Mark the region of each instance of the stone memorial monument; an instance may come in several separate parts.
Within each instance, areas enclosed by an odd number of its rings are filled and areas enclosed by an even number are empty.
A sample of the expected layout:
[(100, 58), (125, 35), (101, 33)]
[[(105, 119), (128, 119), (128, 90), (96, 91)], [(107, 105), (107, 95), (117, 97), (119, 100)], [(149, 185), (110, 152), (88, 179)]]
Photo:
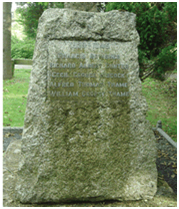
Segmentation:
[(33, 60), (33, 68), (31, 74), (23, 134), (22, 138), (21, 159), (19, 164), (18, 179), (16, 185), (16, 198), (23, 203), (33, 203), (82, 201), (127, 200), (150, 199), (155, 195), (157, 188), (156, 149), (154, 136), (149, 124), (146, 120), (147, 103), (141, 92), (141, 82), (139, 78), (138, 50), (139, 36), (136, 30), (135, 14), (127, 12), (113, 11), (106, 13), (89, 12), (66, 9), (47, 9), (39, 20), (38, 30)]

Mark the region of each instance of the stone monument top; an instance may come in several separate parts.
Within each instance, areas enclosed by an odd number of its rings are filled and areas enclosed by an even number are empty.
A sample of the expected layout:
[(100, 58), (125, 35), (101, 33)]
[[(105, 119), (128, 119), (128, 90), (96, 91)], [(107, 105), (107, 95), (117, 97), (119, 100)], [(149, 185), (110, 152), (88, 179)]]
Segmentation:
[(98, 12), (98, 8), (97, 7), (98, 3), (96, 2), (64, 2), (64, 8), (70, 9), (83, 11), (90, 12)]

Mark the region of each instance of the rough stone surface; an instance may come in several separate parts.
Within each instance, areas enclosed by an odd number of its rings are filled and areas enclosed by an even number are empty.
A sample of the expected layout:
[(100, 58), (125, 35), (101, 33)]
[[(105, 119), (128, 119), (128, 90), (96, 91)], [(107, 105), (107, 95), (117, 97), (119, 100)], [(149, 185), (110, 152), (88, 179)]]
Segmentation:
[(64, 2), (64, 8), (72, 9), (77, 10), (91, 12), (98, 12), (97, 5), (97, 3), (95, 2)]
[(79, 203), (81, 202), (69, 203), (53, 203), (55, 204), (49, 203), (34, 204), (28, 203), (30, 204), (24, 204), (16, 200), (15, 195), (15, 186), (17, 179), (18, 165), (21, 155), (21, 140), (16, 140), (10, 144), (3, 158), (3, 207), (93, 207), (148, 207), (177, 207), (177, 196), (168, 185), (166, 182), (159, 177), (158, 179), (157, 188), (157, 192), (155, 196), (150, 200), (125, 201), (121, 202), (117, 201), (110, 202), (112, 201), (105, 201), (94, 203), (89, 202), (85, 202)]
[[(114, 11), (106, 13), (85, 12), (66, 9), (49, 9), (44, 12), (39, 21), (36, 43), (33, 60), (33, 66), (29, 88), (25, 121), (22, 139), (21, 156), (16, 187), (16, 198), (23, 203), (66, 202), (77, 201), (126, 200), (151, 199), (157, 191), (156, 149), (155, 139), (149, 123), (145, 120), (147, 108), (146, 101), (141, 92), (141, 83), (139, 78), (138, 51), (139, 37), (135, 27), (135, 17), (133, 13)], [(111, 83), (123, 85), (113, 87)], [(84, 76), (85, 72), (91, 75), (91, 77)], [(83, 87), (80, 86), (79, 82), (83, 82)], [(119, 67), (106, 67), (110, 65)], [(115, 78), (114, 73), (120, 77)], [(105, 59), (102, 55), (108, 55)]]
[(15, 199), (15, 192), (14, 192), (17, 176), (18, 169), (18, 165), (20, 160), (21, 148), (21, 140), (16, 140), (12, 142), (11, 142), (6, 151), (3, 157), (3, 204), (5, 201), (7, 205), (12, 203)]

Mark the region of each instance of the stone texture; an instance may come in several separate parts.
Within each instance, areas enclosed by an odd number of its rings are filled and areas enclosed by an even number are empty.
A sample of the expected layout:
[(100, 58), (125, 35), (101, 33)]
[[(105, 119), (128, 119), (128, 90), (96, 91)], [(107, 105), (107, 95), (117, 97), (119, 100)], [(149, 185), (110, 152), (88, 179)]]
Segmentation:
[(3, 157), (3, 207), (93, 207), (148, 207), (177, 207), (177, 196), (165, 181), (160, 178), (162, 177), (158, 177), (157, 192), (155, 196), (151, 200), (123, 201), (125, 202), (112, 201), (114, 202), (109, 201), (93, 203), (89, 202), (62, 203), (53, 203), (55, 204), (49, 203), (34, 204), (28, 203), (30, 204), (24, 203), (24, 204), (20, 202), (15, 199), (15, 186), (17, 179), (18, 166), (21, 155), (21, 140), (16, 140), (10, 144), (6, 152)]
[(97, 3), (95, 2), (64, 2), (64, 8), (66, 8), (76, 10), (91, 12), (98, 12), (97, 5)]
[(15, 199), (15, 193), (14, 191), (16, 183), (17, 177), (18, 167), (20, 159), (21, 149), (21, 140), (16, 140), (12, 142), (11, 142), (3, 156), (3, 203), (6, 203), (7, 205), (12, 203)]
[[(75, 201), (127, 200), (151, 199), (157, 191), (156, 148), (154, 136), (150, 126), (146, 119), (147, 103), (141, 92), (141, 84), (138, 74), (139, 68), (137, 47), (139, 43), (139, 37), (135, 27), (135, 14), (126, 12), (113, 11), (106, 13), (85, 12), (66, 9), (49, 9), (44, 12), (39, 21), (36, 43), (33, 60), (33, 67), (30, 81), (21, 150), (21, 156), (16, 187), (16, 198), (23, 203), (66, 202)], [(86, 82), (94, 82), (99, 83), (103, 81), (102, 88), (94, 87), (94, 91), (104, 91), (105, 95), (89, 96), (83, 96), (82, 89), (76, 84), (79, 80), (70, 77), (58, 78), (52, 76), (60, 72), (67, 72), (69, 76), (75, 71), (80, 74), (80, 69), (84, 73), (96, 74), (96, 78), (79, 78)], [(69, 92), (73, 89), (74, 92), (79, 91), (79, 96), (53, 96), (52, 92), (56, 88), (51, 86), (56, 80), (75, 83), (75, 87), (67, 88)], [(108, 90), (115, 91), (115, 87), (109, 87), (108, 82), (114, 82), (127, 83), (127, 87), (117, 88), (119, 92), (128, 92), (130, 96), (111, 96)], [(100, 78), (100, 75), (106, 73), (118, 73), (125, 76), (117, 79)], [(53, 63), (63, 64), (74, 63), (76, 68), (55, 68)], [(118, 54), (121, 59), (104, 59), (98, 56), (103, 54)], [(60, 54), (65, 56), (73, 54), (85, 54), (85, 58), (62, 58)], [(98, 67), (79, 68), (80, 62), (89, 64), (95, 63)], [(118, 68), (104, 68), (108, 64), (117, 64), (118, 62), (123, 66)], [(89, 57), (92, 53), (97, 54), (97, 58), (92, 61)], [(64, 92), (65, 87), (56, 87)], [(86, 92), (92, 88), (84, 88)]]

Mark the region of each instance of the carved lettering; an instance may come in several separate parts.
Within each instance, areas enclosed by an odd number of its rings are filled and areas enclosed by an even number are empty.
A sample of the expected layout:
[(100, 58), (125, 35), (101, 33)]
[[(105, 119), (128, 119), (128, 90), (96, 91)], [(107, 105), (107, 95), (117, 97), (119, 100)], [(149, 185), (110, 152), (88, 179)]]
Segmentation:
[(67, 45), (66, 49), (63, 42), (62, 47), (56, 47), (55, 54), (53, 49), (53, 54), (49, 51), (50, 56), (48, 79), (48, 94), (50, 98), (57, 99), (62, 102), (65, 98), (69, 98), (72, 100), (76, 98), (84, 100), (94, 100), (96, 96), (97, 98), (104, 97), (104, 99), (114, 99), (116, 100), (121, 98), (127, 101), (129, 96), (128, 87), (127, 75), (129, 67), (124, 61), (123, 56), (120, 55), (120, 50), (116, 50), (116, 45), (119, 46), (118, 44), (112, 44), (108, 42), (91, 41), (87, 42), (79, 41), (71, 41), (70, 45)]
[(75, 68), (76, 67), (75, 63), (50, 63), (50, 68)]
[(80, 63), (79, 68), (84, 68), (85, 69), (89, 68), (96, 69), (100, 68), (102, 65), (103, 64), (98, 64), (90, 63), (86, 64), (88, 63), (82, 64), (84, 63)]
[(96, 74), (94, 73), (83, 73), (73, 72), (73, 77), (76, 78), (96, 78)]
[(83, 53), (79, 54), (72, 54), (74, 53), (70, 54), (66, 54), (60, 53), (57, 55), (57, 58), (62, 59), (85, 59), (86, 58), (86, 54)]
[(71, 48), (77, 49), (81, 49), (86, 48), (86, 43), (82, 42), (77, 42), (79, 43), (73, 43), (71, 46)]
[(69, 97), (73, 96), (74, 97), (78, 97), (78, 92), (74, 92), (68, 91), (70, 92), (66, 91), (56, 91), (52, 90), (54, 91), (50, 91), (50, 95), (53, 97)]
[(128, 69), (128, 65), (120, 64), (106, 64), (106, 68), (109, 69), (122, 69), (127, 70)]
[(100, 74), (101, 78), (123, 78), (126, 76), (124, 74), (120, 73), (102, 73), (104, 74)]
[(90, 54), (90, 59), (115, 59), (113, 60), (118, 59), (121, 57), (119, 55), (111, 54), (103, 54), (105, 55), (99, 54)]
[[(101, 49), (99, 48), (104, 49), (109, 49), (110, 47), (109, 43), (96, 43), (98, 42), (91, 44), (89, 42), (88, 47), (91, 47), (93, 49)], [(74, 49), (83, 49), (87, 47), (87, 44), (83, 42), (80, 42), (76, 43), (71, 44), (71, 46), (70, 47)]]
[(78, 81), (79, 88), (80, 87), (102, 87), (103, 83), (93, 82), (84, 82)]
[(52, 77), (56, 78), (54, 77), (58, 78), (57, 77), (61, 78), (65, 78), (69, 77), (68, 73), (66, 72), (58, 73), (60, 72), (53, 72), (51, 73), (51, 77)]
[(93, 46), (94, 49), (102, 48), (103, 49), (109, 49), (109, 43), (104, 43), (98, 44), (100, 43), (94, 43)]
[(74, 87), (74, 83), (72, 82), (52, 82), (51, 80), (50, 85), (50, 86), (55, 88), (60, 87)]
[(93, 91), (90, 92), (82, 91), (82, 96), (85, 97), (96, 97), (97, 96), (97, 92), (93, 92)]
[(112, 82), (108, 82), (108, 86), (113, 87), (127, 87), (127, 83), (118, 83)]
[(109, 93), (111, 96), (118, 97), (128, 97), (129, 96), (129, 92), (115, 92), (109, 91)]

